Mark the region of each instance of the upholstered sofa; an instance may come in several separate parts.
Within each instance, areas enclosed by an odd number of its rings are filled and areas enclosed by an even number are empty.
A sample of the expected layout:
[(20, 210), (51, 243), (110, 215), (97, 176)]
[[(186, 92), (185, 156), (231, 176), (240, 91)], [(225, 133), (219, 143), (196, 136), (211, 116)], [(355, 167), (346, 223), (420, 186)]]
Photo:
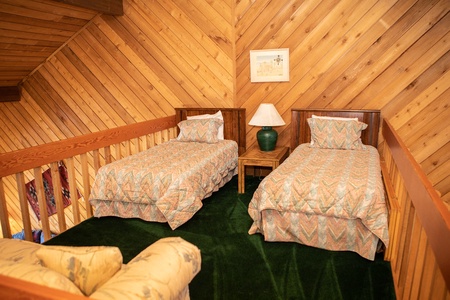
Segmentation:
[(0, 275), (14, 278), (64, 291), (74, 295), (96, 299), (189, 299), (189, 292), (188, 285), (201, 268), (201, 257), (199, 249), (190, 243), (180, 238), (172, 237), (159, 240), (145, 249), (126, 264), (122, 264), (122, 256), (119, 248), (105, 246), (91, 247), (47, 246), (25, 241), (12, 239), (0, 239)]

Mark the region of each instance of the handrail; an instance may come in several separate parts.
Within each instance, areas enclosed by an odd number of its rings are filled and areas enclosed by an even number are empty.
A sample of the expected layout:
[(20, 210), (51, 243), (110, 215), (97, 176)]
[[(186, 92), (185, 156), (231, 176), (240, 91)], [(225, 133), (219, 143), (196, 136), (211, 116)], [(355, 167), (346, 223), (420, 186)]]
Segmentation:
[[(391, 261), (394, 276), (401, 298), (412, 298), (429, 288), (431, 293), (433, 285), (439, 285), (439, 276), (443, 285), (447, 287), (447, 296), (450, 290), (450, 261), (449, 257), (450, 241), (450, 212), (447, 208), (422, 169), (389, 122), (384, 119), (383, 126), (383, 135), (385, 143), (382, 153), (382, 158), (389, 166), (384, 166), (384, 172), (389, 171), (395, 191), (389, 189), (390, 198), (398, 204), (395, 210), (395, 224), (389, 224), (390, 230), (390, 248), (387, 252), (393, 257)], [(432, 272), (424, 268), (432, 269), (432, 261), (435, 261), (437, 270), (441, 275)], [(427, 281), (428, 288), (421, 286)], [(425, 275), (420, 272), (430, 272)], [(433, 251), (427, 252), (428, 247)]]
[(78, 155), (107, 146), (108, 146), (145, 135), (157, 132), (172, 127), (176, 126), (175, 119), (175, 115), (162, 118), (136, 123), (115, 128), (75, 137), (29, 148), (6, 153), (0, 153), (0, 178), (54, 162)]

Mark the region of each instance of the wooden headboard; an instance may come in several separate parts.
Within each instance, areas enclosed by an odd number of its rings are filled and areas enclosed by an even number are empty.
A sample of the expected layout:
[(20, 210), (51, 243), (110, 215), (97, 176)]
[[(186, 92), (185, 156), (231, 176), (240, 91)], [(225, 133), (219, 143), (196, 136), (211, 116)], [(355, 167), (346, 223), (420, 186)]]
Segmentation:
[(224, 121), (224, 138), (227, 139), (236, 141), (238, 145), (239, 149), (239, 155), (243, 154), (246, 150), (246, 116), (245, 114), (246, 112), (245, 108), (175, 108), (176, 114), (176, 121), (177, 125), (181, 120), (186, 120), (187, 116), (206, 114), (213, 114), (221, 110)]
[(352, 110), (318, 109), (291, 109), (291, 151), (296, 148), (299, 144), (311, 142), (310, 128), (306, 120), (314, 115), (335, 117), (356, 118), (360, 121), (368, 124), (368, 127), (362, 131), (361, 139), (363, 144), (377, 147), (378, 141), (378, 135), (380, 127), (380, 110)]

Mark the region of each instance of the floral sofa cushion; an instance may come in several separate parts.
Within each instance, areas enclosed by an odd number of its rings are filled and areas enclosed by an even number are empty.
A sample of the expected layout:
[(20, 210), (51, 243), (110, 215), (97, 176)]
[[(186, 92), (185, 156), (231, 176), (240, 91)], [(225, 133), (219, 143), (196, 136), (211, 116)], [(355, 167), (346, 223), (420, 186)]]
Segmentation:
[(164, 238), (159, 240), (145, 249), (128, 263), (107, 282), (91, 295), (91, 298), (106, 299), (189, 299), (188, 285), (201, 268), (201, 261), (200, 250), (195, 246), (178, 237), (173, 237), (169, 238)]
[(121, 268), (123, 260), (122, 255), (118, 247), (108, 247), (104, 246), (92, 247), (49, 246), (45, 246), (38, 250), (36, 254), (41, 261), (42, 265), (59, 273), (65, 276), (73, 282), (85, 295), (89, 296), (97, 289), (114, 275)]

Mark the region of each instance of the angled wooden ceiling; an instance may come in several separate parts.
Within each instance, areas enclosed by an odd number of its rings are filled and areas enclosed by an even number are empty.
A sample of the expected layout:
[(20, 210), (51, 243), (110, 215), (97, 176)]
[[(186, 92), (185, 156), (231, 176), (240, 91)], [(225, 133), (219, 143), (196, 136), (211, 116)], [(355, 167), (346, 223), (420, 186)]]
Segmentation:
[(95, 1), (85, 0), (0, 0), (0, 101), (10, 101), (19, 100), (19, 86), (22, 81), (66, 43), (99, 13), (118, 15), (124, 14), (122, 0), (99, 0)]

